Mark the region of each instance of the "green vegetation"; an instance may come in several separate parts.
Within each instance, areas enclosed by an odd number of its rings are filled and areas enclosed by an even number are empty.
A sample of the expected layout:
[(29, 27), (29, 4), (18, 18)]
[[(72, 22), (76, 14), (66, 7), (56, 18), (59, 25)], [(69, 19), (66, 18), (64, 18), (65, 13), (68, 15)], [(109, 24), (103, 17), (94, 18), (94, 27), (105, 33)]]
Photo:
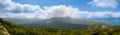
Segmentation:
[(58, 27), (56, 26), (42, 27), (24, 27), (16, 25), (14, 25), (6, 21), (4, 21), (1, 19), (0, 18), (0, 23), (2, 23), (2, 24), (8, 31), (11, 35), (120, 35), (120, 26), (115, 26), (103, 28), (100, 28), (96, 26), (94, 27), (90, 27), (89, 29), (85, 30), (74, 28)]

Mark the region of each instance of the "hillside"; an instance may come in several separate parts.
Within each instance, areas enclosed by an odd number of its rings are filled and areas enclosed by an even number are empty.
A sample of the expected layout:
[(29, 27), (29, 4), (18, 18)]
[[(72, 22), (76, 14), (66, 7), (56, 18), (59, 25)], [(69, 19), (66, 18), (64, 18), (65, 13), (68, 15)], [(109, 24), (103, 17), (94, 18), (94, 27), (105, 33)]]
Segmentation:
[(1, 24), (3, 23), (0, 23), (0, 35), (10, 35), (6, 28)]
[(4, 21), (1, 19), (0, 20), (0, 35), (10, 35), (6, 28), (6, 27), (3, 26), (5, 25), (2, 25)]
[(56, 17), (58, 18), (45, 19), (44, 20), (40, 19), (26, 19), (18, 18), (20, 19), (16, 18), (11, 18), (13, 19), (8, 18), (3, 20), (9, 21), (15, 24), (23, 26), (32, 26), (30, 27), (39, 26), (37, 27), (42, 26), (54, 26), (65, 27), (78, 28), (82, 29), (86, 29), (90, 26), (95, 25), (97, 24), (102, 25), (104, 24), (105, 26), (110, 25), (102, 22), (98, 22), (87, 20), (80, 20), (67, 17), (61, 18), (63, 17)]
[[(4, 21), (1, 19), (0, 21), (4, 27), (5, 29), (6, 27), (6, 29), (10, 34), (11, 35), (120, 35), (120, 26), (114, 26), (102, 28), (98, 26), (100, 25), (97, 25), (93, 26), (86, 30), (78, 29), (79, 28), (74, 28), (62, 27), (64, 28), (54, 26), (48, 27), (50, 26), (46, 27), (40, 27), (42, 26), (36, 27), (26, 27), (22, 26), (14, 25), (6, 21)], [(2, 21), (1, 22), (1, 20), (2, 20)]]

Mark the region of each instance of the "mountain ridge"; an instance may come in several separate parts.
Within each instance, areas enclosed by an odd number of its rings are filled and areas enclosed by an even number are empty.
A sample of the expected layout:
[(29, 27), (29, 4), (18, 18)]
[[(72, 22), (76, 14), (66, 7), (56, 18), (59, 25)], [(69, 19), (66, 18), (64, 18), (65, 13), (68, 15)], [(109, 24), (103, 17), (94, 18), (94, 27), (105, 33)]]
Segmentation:
[(44, 20), (31, 23), (27, 24), (20, 24), (23, 26), (54, 26), (67, 27), (75, 27), (83, 29), (86, 29), (90, 26), (97, 24), (104, 24), (106, 23), (92, 21), (86, 20), (81, 20), (69, 18), (68, 17), (66, 18), (53, 18)]

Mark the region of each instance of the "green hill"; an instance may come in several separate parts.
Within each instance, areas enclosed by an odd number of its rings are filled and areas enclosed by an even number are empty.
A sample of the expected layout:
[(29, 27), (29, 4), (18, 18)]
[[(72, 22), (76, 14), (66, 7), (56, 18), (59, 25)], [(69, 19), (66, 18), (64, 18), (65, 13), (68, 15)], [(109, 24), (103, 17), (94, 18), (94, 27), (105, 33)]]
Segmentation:
[(24, 26), (29, 26), (33, 27), (36, 26), (34, 27), (39, 26), (43, 26), (41, 27), (45, 26), (49, 27), (50, 26), (55, 26), (59, 27), (57, 26), (62, 27), (66, 27), (75, 28), (86, 29), (91, 26), (96, 24), (103, 25), (104, 23), (105, 26), (109, 26), (109, 24), (95, 21), (87, 20), (80, 20), (67, 17), (62, 18), (64, 17), (54, 17), (56, 18), (47, 19), (41, 20), (43, 19), (36, 19), (30, 18), (32, 19), (25, 18), (27, 19), (17, 18), (4, 18), (4, 20), (11, 22), (13, 23), (11, 24), (14, 24)]
[[(64, 27), (51, 26), (47, 27), (41, 27), (43, 26), (35, 27), (26, 27), (15, 25), (1, 19), (0, 18), (0, 22), (3, 27), (7, 30), (10, 35), (120, 35), (120, 26), (111, 26), (102, 28), (98, 26), (100, 25), (95, 25), (90, 27), (89, 29), (85, 30), (76, 28)], [(4, 32), (0, 33), (1, 34)], [(6, 35), (6, 34), (5, 33), (5, 35)]]

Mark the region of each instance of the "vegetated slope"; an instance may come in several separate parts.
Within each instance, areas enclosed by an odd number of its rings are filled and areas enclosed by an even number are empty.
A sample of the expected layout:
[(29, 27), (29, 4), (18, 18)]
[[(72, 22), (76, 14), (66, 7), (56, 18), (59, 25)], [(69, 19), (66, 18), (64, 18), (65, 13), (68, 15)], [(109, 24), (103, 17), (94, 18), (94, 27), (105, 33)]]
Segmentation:
[(6, 29), (2, 24), (1, 22), (0, 25), (0, 35), (10, 35), (8, 31)]
[(6, 28), (2, 25), (2, 19), (0, 19), (0, 35), (10, 35)]
[(50, 26), (46, 27), (40, 27), (42, 26), (38, 27), (27, 27), (17, 26), (10, 23), (6, 21), (3, 21), (1, 22), (2, 24), (8, 31), (11, 35), (120, 35), (120, 26), (114, 26), (110, 27), (100, 28), (99, 26), (95, 25), (96, 26), (87, 30), (83, 30), (79, 29), (75, 28), (77, 29), (71, 28), (66, 28), (68, 27), (63, 28), (57, 27), (48, 27)]
[(20, 24), (26, 24), (33, 23), (39, 21), (41, 21), (41, 19), (28, 18), (3, 18), (3, 20), (11, 22), (11, 23), (19, 25)]
[(89, 26), (97, 24), (104, 24), (106, 23), (92, 21), (86, 20), (79, 20), (70, 18), (66, 17), (68, 18), (53, 18), (44, 20), (31, 23), (27, 24), (22, 24), (22, 26), (53, 26), (66, 27), (72, 27), (84, 29), (87, 29)]

